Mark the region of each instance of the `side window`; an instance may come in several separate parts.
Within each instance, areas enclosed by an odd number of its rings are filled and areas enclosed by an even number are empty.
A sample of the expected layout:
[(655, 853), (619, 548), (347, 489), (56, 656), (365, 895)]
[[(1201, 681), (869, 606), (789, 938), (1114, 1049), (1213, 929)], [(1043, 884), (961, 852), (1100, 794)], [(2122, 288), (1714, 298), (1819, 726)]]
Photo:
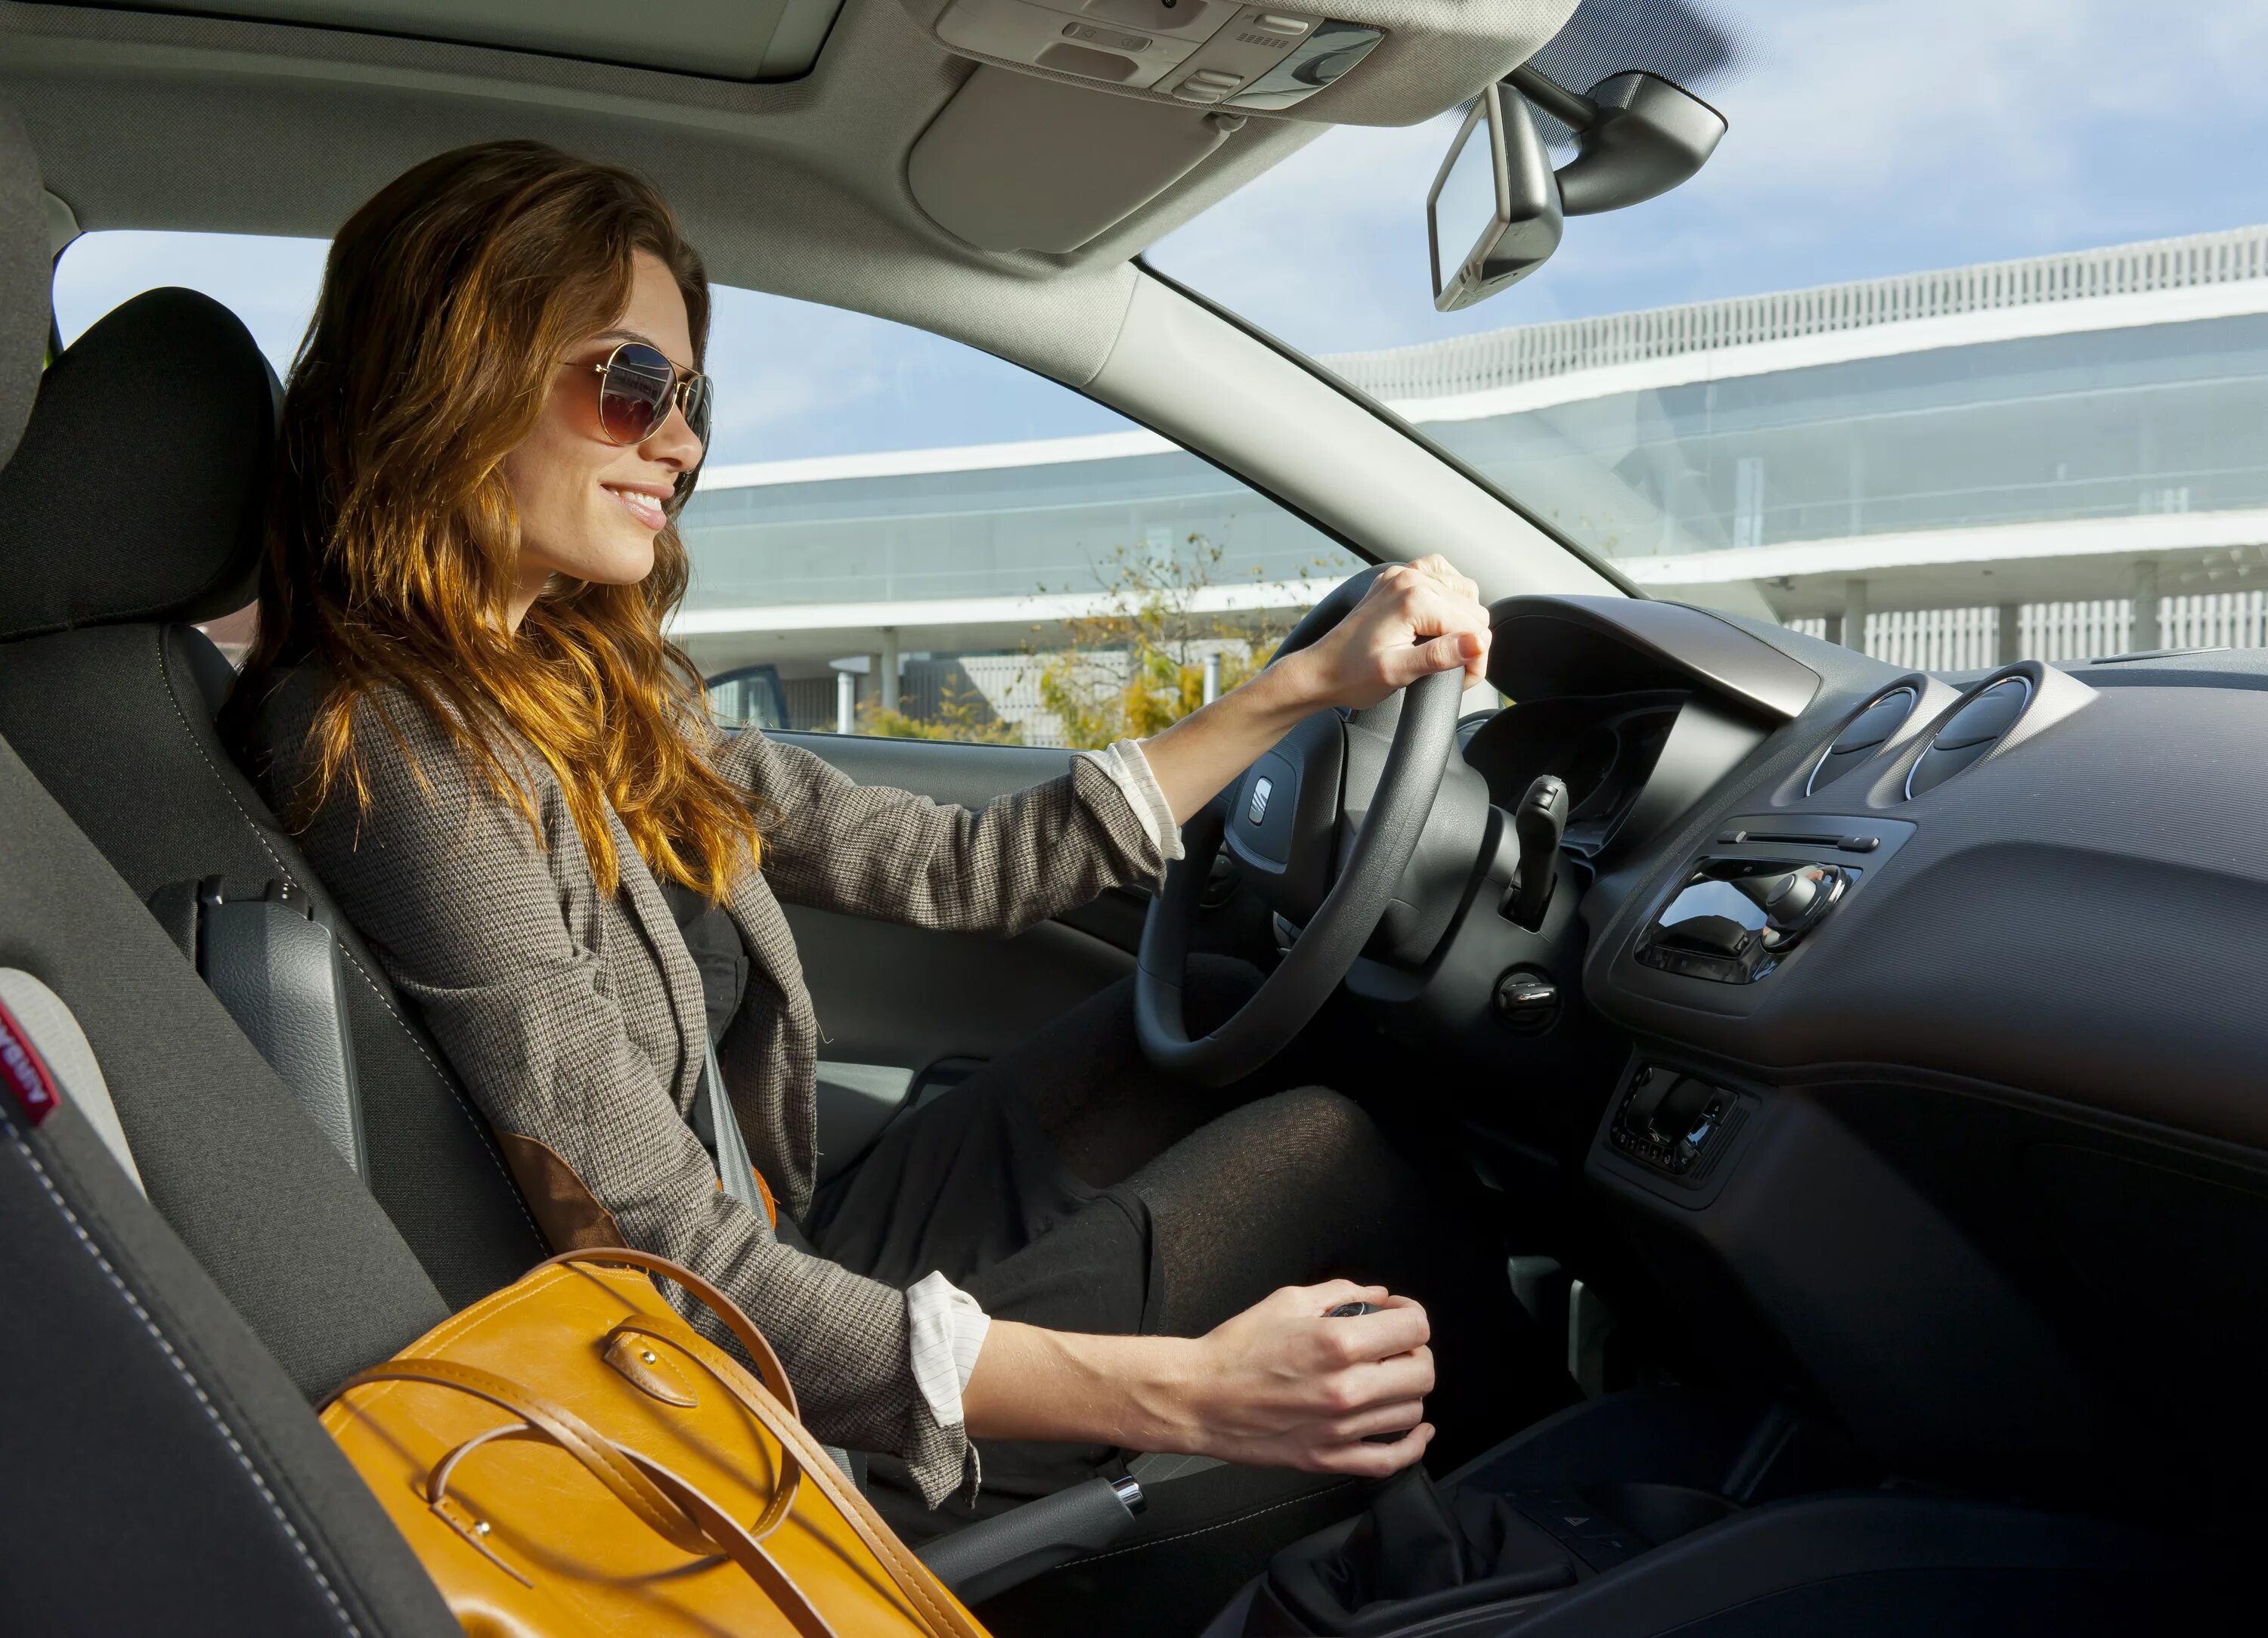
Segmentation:
[[(196, 290), (224, 304), (245, 323), (280, 377), (285, 373), (314, 307), (328, 242), (323, 240), (210, 233), (121, 230), (83, 233), (68, 246), (56, 261), (52, 295), (57, 334), (66, 347), (119, 305), (149, 290), (176, 285)], [(204, 629), (232, 660), (239, 658), (253, 635), (250, 608), (206, 624)]]
[(694, 571), (674, 633), (712, 679), (720, 716), (804, 730), (1049, 746), (1092, 746), (1155, 731), (1242, 678), (1328, 586), (1361, 565), (1323, 533), (1214, 467), (1064, 387), (965, 346), (884, 320), (774, 297), (720, 289), (709, 364), (718, 393), (714, 450), (681, 522)]
[[(707, 364), (718, 391), (712, 450), (680, 525), (693, 561), (690, 585), (672, 631), (709, 679), (720, 720), (751, 726), (1049, 746), (1089, 746), (1153, 731), (1243, 678), (1314, 599), (1359, 563), (1322, 533), (1208, 464), (1066, 388), (959, 343), (862, 313), (719, 286)], [(121, 230), (81, 235), (58, 260), (54, 289), (58, 330), (66, 345), (134, 294), (166, 284), (200, 289), (236, 312), (283, 375), (313, 309), (328, 246), (321, 240)], [(250, 610), (206, 628), (232, 658), (250, 639)]]

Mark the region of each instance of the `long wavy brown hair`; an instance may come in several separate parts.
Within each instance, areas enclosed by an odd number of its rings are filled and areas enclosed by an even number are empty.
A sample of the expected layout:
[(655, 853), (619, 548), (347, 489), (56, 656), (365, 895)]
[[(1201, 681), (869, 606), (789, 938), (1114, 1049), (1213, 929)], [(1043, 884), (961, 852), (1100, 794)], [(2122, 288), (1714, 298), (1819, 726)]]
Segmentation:
[(240, 748), (280, 669), (316, 661), (325, 682), (295, 809), (300, 822), (344, 793), (367, 806), (363, 746), (374, 731), (403, 743), (388, 703), (405, 693), (438, 720), (497, 796), (540, 823), (525, 775), (524, 746), (547, 763), (564, 792), (598, 884), (613, 893), (622, 869), (606, 814), (610, 804), (652, 870), (718, 898), (757, 855), (756, 823), (747, 802), (704, 760), (709, 722), (699, 673), (661, 630), (687, 587), (688, 557), (674, 525), (694, 474), (680, 478), (650, 575), (635, 586), (553, 581), (513, 632), (506, 611), (519, 577), (519, 522), (501, 464), (538, 424), (563, 354), (614, 323), (630, 298), (635, 253), (648, 251), (671, 269), (687, 305), (697, 365), (704, 349), (711, 307), (704, 269), (656, 191), (637, 175), (527, 141), (465, 147), (422, 164), (382, 190), (349, 220), (332, 245), (317, 311), (291, 371), (260, 591), (258, 632), (223, 725)]

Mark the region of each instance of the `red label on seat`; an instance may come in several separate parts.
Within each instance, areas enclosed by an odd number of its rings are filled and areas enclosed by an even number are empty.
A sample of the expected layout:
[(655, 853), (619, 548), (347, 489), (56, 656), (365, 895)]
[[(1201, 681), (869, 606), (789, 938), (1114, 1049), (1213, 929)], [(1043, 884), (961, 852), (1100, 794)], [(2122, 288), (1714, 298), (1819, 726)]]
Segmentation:
[(35, 1128), (57, 1106), (59, 1099), (48, 1071), (13, 1015), (0, 1003), (0, 1077), (12, 1091), (18, 1106)]

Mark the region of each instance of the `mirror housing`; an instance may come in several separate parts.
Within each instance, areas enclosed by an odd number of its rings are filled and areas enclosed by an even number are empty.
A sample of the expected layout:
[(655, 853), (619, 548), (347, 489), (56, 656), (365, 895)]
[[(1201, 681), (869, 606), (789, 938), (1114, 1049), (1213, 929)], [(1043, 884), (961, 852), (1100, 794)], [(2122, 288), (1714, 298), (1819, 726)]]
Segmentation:
[[(1444, 312), (1466, 307), (1502, 291), (1541, 266), (1559, 246), (1565, 217), (1619, 209), (1656, 197), (1691, 178), (1710, 158), (1728, 127), (1718, 111), (1662, 77), (1643, 70), (1618, 72), (1579, 95), (1524, 64), (1502, 82), (1485, 86), (1457, 133), (1426, 199), (1435, 308)], [(1578, 155), (1555, 174), (1529, 111), (1531, 102), (1574, 132)]]
[(1564, 229), (1559, 186), (1525, 102), (1493, 83), (1484, 87), (1453, 143), (1426, 198), (1435, 308), (1442, 312), (1461, 309), (1498, 293), (1535, 270), (1558, 247)]
[(1701, 99), (1658, 75), (1637, 70), (1609, 76), (1578, 96), (1527, 64), (1507, 76), (1508, 84), (1576, 133), (1578, 154), (1557, 173), (1565, 215), (1578, 216), (1624, 208), (1664, 194), (1695, 175), (1712, 155), (1728, 128), (1722, 115)]

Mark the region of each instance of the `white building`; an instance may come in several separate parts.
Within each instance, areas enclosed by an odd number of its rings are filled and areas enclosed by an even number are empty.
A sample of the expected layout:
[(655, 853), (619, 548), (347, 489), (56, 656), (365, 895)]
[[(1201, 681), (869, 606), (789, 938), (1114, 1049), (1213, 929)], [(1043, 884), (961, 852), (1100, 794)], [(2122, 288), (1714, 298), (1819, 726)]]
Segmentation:
[[(2268, 642), (2268, 227), (1519, 328), (1328, 362), (1484, 472), (1532, 512), (1650, 591), (1807, 623), (1911, 663), (1956, 666), (2183, 643)], [(685, 518), (696, 576), (677, 631), (711, 671), (758, 661), (814, 678), (846, 656), (1013, 650), (1043, 643), (1063, 618), (1094, 607), (1112, 552), (1171, 553), (1194, 534), (1226, 548), (1219, 606), (1280, 606), (1306, 599), (1352, 562), (1319, 533), (1164, 440), (1138, 433), (725, 468), (707, 474)]]

